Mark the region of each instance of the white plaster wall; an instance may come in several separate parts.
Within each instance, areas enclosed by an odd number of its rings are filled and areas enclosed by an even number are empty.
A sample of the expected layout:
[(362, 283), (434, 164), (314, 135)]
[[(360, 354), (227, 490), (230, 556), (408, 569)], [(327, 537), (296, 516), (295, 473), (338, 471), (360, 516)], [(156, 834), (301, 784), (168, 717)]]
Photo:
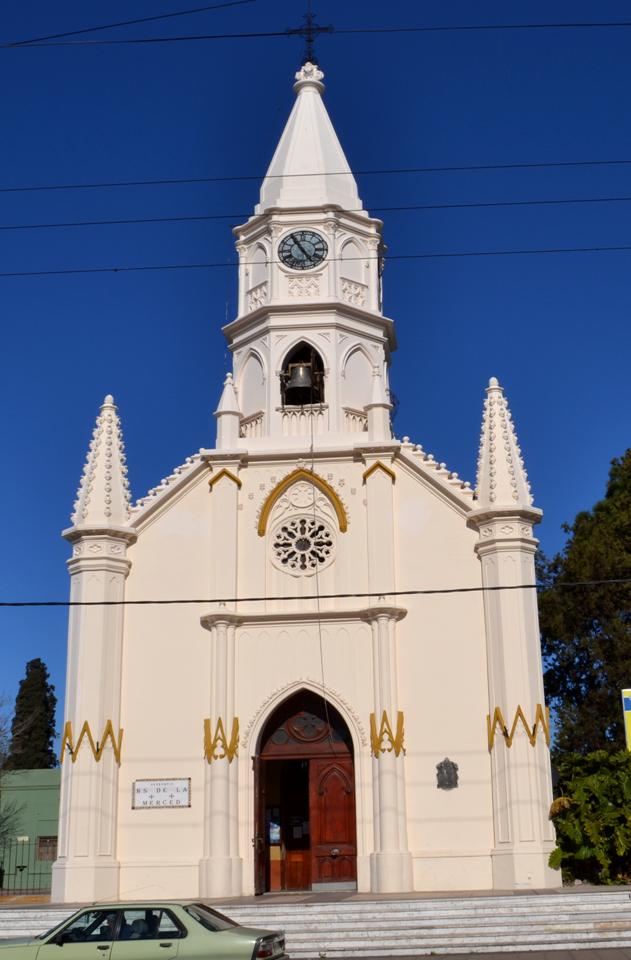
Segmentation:
[[(373, 684), (369, 626), (360, 622), (324, 622), (319, 635), (315, 613), (368, 607), (369, 599), (315, 600), (304, 598), (315, 593), (366, 592), (368, 585), (364, 464), (347, 455), (316, 463), (316, 471), (339, 492), (350, 520), (347, 533), (336, 532), (336, 561), (318, 577), (292, 577), (273, 568), (268, 559), (269, 538), (257, 535), (258, 514), (267, 495), (297, 462), (284, 460), (241, 468), (238, 501), (238, 591), (240, 596), (283, 595), (297, 600), (238, 603), (237, 612), (270, 616), (271, 623), (236, 628), (236, 711), (242, 725), (239, 764), (239, 854), (244, 860), (244, 892), (252, 892), (253, 781), (251, 760), (262, 725), (276, 705), (300, 685), (321, 690), (320, 635), (326, 689), (351, 728), (356, 754), (359, 886), (369, 890), (368, 856), (372, 849), (372, 782), (369, 731)], [(487, 695), (483, 613), (480, 594), (399, 598), (409, 613), (397, 626), (399, 704), (405, 715), (408, 833), (417, 889), (478, 888), (490, 886), (488, 861), (492, 840), (490, 769), (486, 740)], [(121, 864), (121, 896), (196, 896), (203, 840), (203, 720), (209, 714), (210, 634), (198, 620), (214, 608), (202, 604), (126, 608), (124, 644), (122, 722), (125, 732), (120, 776), (118, 854)], [(213, 540), (213, 504), (219, 502), (209, 487), (206, 470), (140, 529), (138, 541), (128, 552), (132, 565), (126, 598), (213, 597), (212, 554), (223, 547)], [(467, 528), (463, 513), (425, 481), (395, 461), (395, 565), (398, 590), (459, 585), (480, 586), (480, 570), (474, 551), (475, 534)], [(136, 778), (192, 777), (191, 810), (131, 810), (131, 785)], [(460, 787), (450, 793), (436, 789), (436, 764), (446, 756), (459, 763)], [(303, 610), (307, 623), (281, 623), (284, 613)]]

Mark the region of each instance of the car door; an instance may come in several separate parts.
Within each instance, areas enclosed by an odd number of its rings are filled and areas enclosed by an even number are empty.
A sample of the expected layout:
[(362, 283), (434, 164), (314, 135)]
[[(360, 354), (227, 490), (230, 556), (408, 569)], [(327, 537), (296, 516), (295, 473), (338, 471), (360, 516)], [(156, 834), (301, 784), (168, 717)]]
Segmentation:
[(135, 906), (121, 910), (121, 920), (116, 938), (112, 947), (111, 960), (176, 960), (179, 947), (179, 941), (184, 932), (172, 913), (166, 908)]
[(117, 925), (119, 920), (118, 911), (92, 908), (84, 910), (65, 925), (39, 947), (36, 960), (110, 960), (111, 951)]

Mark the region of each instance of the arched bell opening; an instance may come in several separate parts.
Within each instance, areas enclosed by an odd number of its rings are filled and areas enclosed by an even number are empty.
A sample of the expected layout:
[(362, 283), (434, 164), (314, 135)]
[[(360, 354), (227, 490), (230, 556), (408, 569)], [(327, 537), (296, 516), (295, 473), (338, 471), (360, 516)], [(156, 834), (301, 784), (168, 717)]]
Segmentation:
[(324, 366), (321, 356), (315, 348), (302, 340), (285, 357), (280, 376), (281, 386), (281, 395), (283, 406), (302, 406), (324, 403)]
[(331, 703), (312, 691), (302, 690), (281, 703), (270, 716), (261, 733), (255, 763), (255, 888), (257, 893), (285, 890), (356, 890), (357, 861), (354, 760), (352, 737), (344, 719)]

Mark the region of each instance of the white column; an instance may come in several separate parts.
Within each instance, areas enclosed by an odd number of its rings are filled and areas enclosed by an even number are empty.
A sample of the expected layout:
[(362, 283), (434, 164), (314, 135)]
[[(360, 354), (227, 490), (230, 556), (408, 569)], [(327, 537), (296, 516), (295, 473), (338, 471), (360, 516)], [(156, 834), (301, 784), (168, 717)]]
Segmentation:
[[(200, 895), (208, 898), (239, 895), (242, 891), (242, 860), (239, 853), (238, 808), (238, 762), (225, 757), (205, 762), (204, 847), (199, 867)], [(238, 502), (240, 483), (238, 476), (238, 461), (215, 464), (216, 476), (223, 468), (227, 471), (212, 487), (212, 528), (214, 576), (213, 593), (216, 598), (234, 598), (237, 592)], [(222, 603), (216, 612), (202, 618), (202, 625), (210, 631), (211, 655), (211, 672), (209, 680), (209, 717), (213, 732), (221, 718), (228, 741), (231, 736), (235, 714), (235, 627), (238, 618)]]
[[(539, 722), (535, 744), (531, 745), (522, 723), (518, 722), (511, 747), (500, 730), (496, 730), (491, 756), (495, 845), (492, 854), (494, 888), (501, 889), (561, 886), (561, 873), (548, 867), (548, 858), (554, 846), (554, 829), (548, 817), (552, 796), (549, 750)], [(536, 589), (487, 590), (484, 595), (489, 691), (489, 714), (492, 720), (496, 708), (500, 708), (509, 733), (519, 706), (532, 730), (538, 703), (545, 708)], [(482, 580), (485, 587), (511, 586), (535, 583), (534, 557), (537, 542), (532, 533), (532, 522), (540, 517), (525, 511), (478, 511), (473, 520), (479, 529), (480, 539), (476, 547), (482, 566)]]
[[(67, 750), (62, 767), (58, 857), (53, 867), (52, 901), (67, 903), (117, 899), (119, 890), (119, 865), (116, 855), (118, 780), (119, 768), (111, 742), (107, 742), (98, 762), (85, 737), (74, 758)], [(124, 620), (124, 606), (96, 606), (70, 608), (65, 721), (70, 721), (75, 746), (83, 726), (87, 722), (95, 742), (101, 743), (106, 722), (111, 721), (115, 738), (120, 735), (121, 669)], [(125, 581), (131, 565), (125, 556), (127, 545), (135, 540), (134, 531), (74, 531), (67, 535), (74, 542), (73, 557), (69, 562), (72, 601), (123, 601), (125, 594)]]
[[(367, 466), (364, 476), (366, 489), (369, 586), (379, 597), (371, 618), (372, 637), (374, 710), (376, 727), (380, 729), (384, 711), (393, 731), (396, 727), (399, 708), (398, 695), (396, 645), (396, 623), (406, 612), (387, 603), (387, 591), (395, 589), (394, 506), (395, 476), (389, 464), (370, 456), (365, 458)], [(374, 814), (374, 851), (371, 855), (371, 889), (375, 892), (405, 892), (413, 889), (412, 861), (407, 842), (404, 754), (386, 750), (372, 759)]]

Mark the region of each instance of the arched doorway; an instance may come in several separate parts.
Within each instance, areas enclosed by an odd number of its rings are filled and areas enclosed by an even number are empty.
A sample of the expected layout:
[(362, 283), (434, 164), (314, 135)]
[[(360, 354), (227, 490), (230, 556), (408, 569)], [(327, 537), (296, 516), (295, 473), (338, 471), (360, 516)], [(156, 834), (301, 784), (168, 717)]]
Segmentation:
[(255, 893), (279, 890), (297, 890), (354, 889), (356, 885), (356, 852), (355, 784), (352, 740), (347, 725), (338, 711), (320, 695), (303, 690), (285, 700), (271, 715), (261, 733), (255, 764)]

